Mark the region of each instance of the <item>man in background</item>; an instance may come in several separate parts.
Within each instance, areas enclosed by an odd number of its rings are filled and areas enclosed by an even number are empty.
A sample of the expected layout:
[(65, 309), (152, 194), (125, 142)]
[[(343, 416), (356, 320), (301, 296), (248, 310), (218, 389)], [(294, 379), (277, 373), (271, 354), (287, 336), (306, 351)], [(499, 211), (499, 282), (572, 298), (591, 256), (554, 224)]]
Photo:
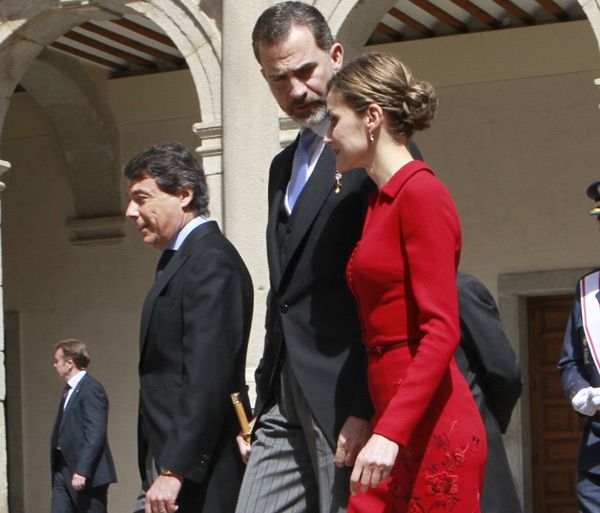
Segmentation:
[[(568, 397), (574, 410), (587, 418), (582, 437), (577, 462), (577, 480), (576, 489), (580, 513), (596, 513), (600, 511), (600, 415), (597, 411), (600, 407), (600, 362), (597, 358), (600, 354), (600, 271), (597, 270), (582, 277), (577, 284), (572, 309), (566, 329), (563, 344), (563, 350), (558, 366), (562, 381), (564, 394)], [(592, 183), (587, 190), (588, 197), (596, 202), (590, 214), (600, 221), (600, 180)]]
[(107, 438), (107, 426), (109, 405), (107, 396), (102, 385), (86, 371), (90, 362), (88, 350), (83, 342), (73, 339), (68, 339), (55, 344), (54, 364), (58, 377), (66, 382), (61, 399), (51, 438), (51, 456), (52, 490), (51, 513), (106, 513), (108, 485), (117, 481), (116, 474)]
[(485, 424), (488, 444), (488, 457), (485, 470), (485, 478), (481, 501), (481, 513), (521, 513), (522, 509), (516, 490), (502, 438), (509, 424), (512, 412), (520, 396), (522, 389), (522, 377), (517, 358), (502, 326), (497, 306), (491, 294), (481, 282), (472, 276), (459, 272), (457, 279), (461, 333), (461, 341), (455, 355), (457, 363), (470, 387)]

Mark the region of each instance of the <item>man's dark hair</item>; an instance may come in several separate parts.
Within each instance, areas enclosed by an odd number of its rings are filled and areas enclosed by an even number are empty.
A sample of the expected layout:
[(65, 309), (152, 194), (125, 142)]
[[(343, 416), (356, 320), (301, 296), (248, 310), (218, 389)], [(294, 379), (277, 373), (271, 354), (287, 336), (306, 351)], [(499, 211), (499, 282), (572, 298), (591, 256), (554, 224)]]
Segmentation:
[(63, 355), (63, 359), (66, 361), (71, 359), (78, 369), (85, 369), (89, 366), (90, 358), (86, 345), (82, 341), (75, 339), (66, 339), (55, 344), (54, 349), (55, 353), (58, 349), (62, 349)]
[(208, 217), (209, 213), (208, 206), (209, 201), (208, 190), (204, 171), (190, 150), (180, 142), (164, 142), (152, 146), (141, 152), (128, 162), (124, 169), (124, 175), (128, 180), (135, 181), (147, 178), (154, 178), (161, 191), (174, 195), (186, 189), (191, 189), (193, 193), (193, 198), (189, 205), (197, 215)]
[(275, 5), (265, 10), (258, 19), (253, 30), (252, 37), (253, 50), (256, 58), (260, 64), (259, 46), (261, 42), (271, 46), (287, 37), (293, 25), (307, 26), (312, 33), (319, 48), (326, 51), (330, 50), (335, 42), (327, 22), (319, 10), (312, 6), (299, 1), (286, 1)]

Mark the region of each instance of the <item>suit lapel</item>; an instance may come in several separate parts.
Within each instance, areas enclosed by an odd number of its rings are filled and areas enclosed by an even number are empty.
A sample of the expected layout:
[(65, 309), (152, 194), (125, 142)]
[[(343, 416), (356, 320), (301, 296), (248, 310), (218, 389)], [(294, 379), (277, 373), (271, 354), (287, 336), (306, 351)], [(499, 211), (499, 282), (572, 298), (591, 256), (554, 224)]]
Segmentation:
[(151, 315), (157, 298), (173, 276), (185, 262), (189, 254), (183, 255), (178, 251), (173, 257), (152, 286), (145, 299), (142, 311), (140, 335), (140, 355), (142, 352), (149, 328)]
[(280, 260), (280, 253), (277, 242), (277, 226), (279, 214), (284, 202), (288, 182), (291, 175), (291, 170), (293, 163), (293, 158), (298, 141), (298, 137), (295, 143), (291, 146), (287, 152), (282, 155), (282, 162), (278, 164), (277, 168), (279, 172), (271, 178), (272, 182), (269, 185), (269, 214), (267, 226), (267, 255), (269, 268), (273, 285), (277, 288), (281, 279), (282, 263)]
[(332, 170), (335, 169), (335, 157), (329, 145), (325, 145), (319, 159), (310, 177), (297, 202), (294, 210), (290, 219), (293, 227), (290, 238), (286, 259), (282, 262), (281, 271), (281, 275), (284, 274), (290, 261), (322, 207), (326, 199), (332, 191), (335, 183), (335, 178)]
[(208, 234), (220, 231), (215, 221), (209, 221), (194, 229), (187, 237), (182, 246), (175, 254), (168, 264), (157, 279), (147, 295), (143, 305), (140, 332), (140, 355), (142, 355), (150, 324), (151, 315), (157, 298), (176, 273), (181, 268), (188, 258), (194, 245), (199, 239)]

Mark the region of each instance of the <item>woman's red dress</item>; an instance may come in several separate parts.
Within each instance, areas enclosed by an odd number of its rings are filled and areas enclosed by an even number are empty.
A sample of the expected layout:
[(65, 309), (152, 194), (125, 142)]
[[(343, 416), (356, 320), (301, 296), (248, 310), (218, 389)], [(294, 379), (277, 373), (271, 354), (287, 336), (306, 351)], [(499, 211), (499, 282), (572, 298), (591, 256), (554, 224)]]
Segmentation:
[(465, 513), (479, 512), (479, 497), (482, 486), (487, 451), (485, 429), (470, 391), (452, 357), (460, 338), (456, 278), (461, 246), (461, 228), (450, 193), (422, 161), (412, 161), (400, 169), (371, 200), (361, 240), (356, 247), (347, 268), (347, 279), (356, 297), (363, 328), (364, 341), (368, 349), (368, 380), (375, 411), (373, 419), (374, 432), (398, 443), (400, 450), (390, 478), (378, 487), (351, 497), (348, 513), (436, 513), (440, 512)]

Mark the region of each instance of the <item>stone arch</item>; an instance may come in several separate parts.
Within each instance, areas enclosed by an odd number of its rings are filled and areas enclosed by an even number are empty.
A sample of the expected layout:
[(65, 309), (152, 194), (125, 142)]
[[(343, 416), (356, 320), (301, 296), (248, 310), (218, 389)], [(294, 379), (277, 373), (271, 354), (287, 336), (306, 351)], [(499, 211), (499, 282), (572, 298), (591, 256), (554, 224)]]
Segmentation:
[(364, 45), (381, 19), (397, 2), (393, 0), (317, 0), (314, 5), (324, 14), (333, 32), (339, 40), (343, 42), (347, 54), (352, 58)]
[[(383, 17), (397, 2), (393, 0), (317, 0), (314, 4), (326, 17), (333, 32), (339, 40), (343, 41), (346, 51), (351, 55), (356, 54), (365, 43), (377, 24)], [(600, 0), (578, 0), (584, 11), (592, 27), (600, 49)]]
[[(109, 106), (96, 91), (96, 85), (80, 62), (51, 49), (45, 49), (34, 60), (20, 82), (39, 105), (44, 109), (55, 129), (64, 153), (69, 181), (71, 186), (77, 221), (72, 222), (73, 231), (72, 238), (74, 242), (85, 242), (118, 238), (122, 236), (119, 219), (121, 215), (119, 162), (119, 134)], [(94, 229), (83, 233), (82, 220), (96, 219)], [(99, 227), (97, 219), (103, 219)], [(108, 220), (112, 218), (116, 218), (112, 223)]]
[[(51, 0), (31, 2), (9, 0), (0, 7), (0, 57), (0, 90), (11, 92), (0, 98), (0, 130), (4, 121), (12, 93), (20, 82), (27, 82), (27, 87), (41, 106), (46, 109), (57, 131), (67, 163), (77, 218), (70, 225), (73, 242), (89, 242), (119, 239), (122, 235), (121, 226), (121, 195), (118, 171), (118, 133), (109, 109), (97, 95), (92, 95), (93, 83), (88, 78), (84, 67), (72, 59), (66, 59), (59, 53), (43, 50), (51, 43), (70, 29), (88, 20), (105, 20), (133, 12), (143, 15), (159, 26), (171, 39), (185, 58), (194, 81), (204, 122), (221, 124), (221, 36), (217, 26), (221, 19), (220, 2), (206, 0), (200, 8), (192, 0), (152, 0), (142, 1), (120, 0), (95, 0), (93, 4), (80, 0)], [(40, 88), (38, 82), (43, 77), (42, 68), (47, 75), (45, 88)], [(71, 98), (67, 100), (59, 84), (72, 92)], [(65, 107), (77, 105), (79, 115)], [(39, 62), (35, 60), (41, 53), (43, 57)], [(82, 119), (87, 119), (87, 123), (82, 127)]]
[[(186, 60), (196, 86), (204, 121), (220, 121), (221, 91), (221, 36), (218, 26), (222, 19), (220, 1), (200, 1), (201, 7), (191, 0), (95, 0), (91, 6), (85, 0), (52, 0), (29, 2), (18, 0), (6, 0), (0, 6), (0, 42), (0, 60), (3, 64), (0, 73), (0, 85), (3, 90), (12, 92), (31, 62), (42, 49), (70, 29), (85, 21), (106, 19), (129, 12), (139, 13), (154, 22), (170, 37)], [(9, 95), (0, 99), (0, 127), (5, 116)]]
[[(165, 31), (178, 48), (186, 60), (195, 83), (201, 110), (202, 119), (205, 123), (220, 122), (221, 118), (221, 34), (217, 25), (221, 18), (220, 2), (199, 2), (202, 9), (198, 9), (198, 3), (190, 0), (151, 0), (142, 2), (138, 1), (124, 2), (126, 6), (150, 19)], [(209, 18), (210, 13), (214, 19)]]
[[(578, 0), (584, 11), (591, 25), (598, 42), (600, 49), (600, 5), (598, 0)], [(598, 82), (597, 85), (600, 85)]]

